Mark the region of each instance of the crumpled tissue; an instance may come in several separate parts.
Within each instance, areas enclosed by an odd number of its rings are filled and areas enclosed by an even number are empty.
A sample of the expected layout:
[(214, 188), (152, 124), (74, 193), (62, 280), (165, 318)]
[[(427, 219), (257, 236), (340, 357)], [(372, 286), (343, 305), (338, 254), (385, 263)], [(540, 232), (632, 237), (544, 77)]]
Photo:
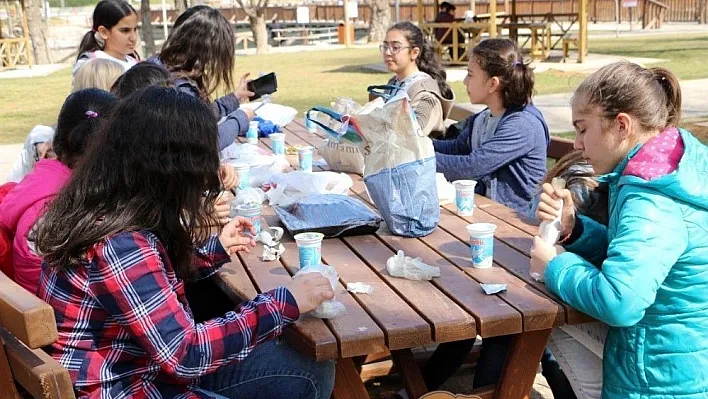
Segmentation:
[(351, 283), (347, 283), (346, 290), (353, 293), (358, 293), (371, 295), (372, 294), (374, 290), (373, 286), (370, 285), (362, 282), (355, 282)]
[(405, 278), (411, 280), (430, 280), (434, 277), (440, 277), (440, 271), (439, 267), (430, 266), (422, 262), (420, 258), (413, 258), (405, 256), (403, 251), (399, 250), (397, 254), (388, 259), (386, 264), (388, 273), (392, 276)]
[(284, 233), (283, 229), (279, 227), (269, 227), (262, 230), (255, 238), (256, 242), (260, 242), (264, 244), (262, 257), (264, 261), (278, 261), (285, 250), (284, 246), (280, 242)]

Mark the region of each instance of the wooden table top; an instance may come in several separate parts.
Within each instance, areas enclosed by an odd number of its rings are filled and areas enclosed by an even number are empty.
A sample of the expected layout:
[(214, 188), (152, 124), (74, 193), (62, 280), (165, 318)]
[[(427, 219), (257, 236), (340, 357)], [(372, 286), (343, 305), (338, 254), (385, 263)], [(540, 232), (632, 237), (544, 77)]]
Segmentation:
[[(477, 196), (474, 217), (456, 216), (454, 204), (442, 207), (439, 226), (431, 235), (421, 238), (398, 237), (382, 229), (375, 234), (323, 240), (322, 259), (324, 263), (334, 266), (339, 273), (340, 283), (336, 296), (347, 307), (347, 315), (329, 320), (322, 320), (306, 315), (284, 333), (284, 337), (289, 343), (319, 360), (347, 358), (390, 350), (406, 349), (429, 344), (469, 339), (478, 336), (487, 337), (550, 329), (557, 326), (592, 321), (589, 317), (564, 304), (547, 290), (543, 283), (535, 282), (528, 273), (530, 248), (537, 229), (535, 222), (519, 217), (514, 211), (485, 197)], [(238, 253), (218, 274), (220, 286), (235, 297), (252, 298), (258, 293), (285, 284), (298, 269), (298, 252), (294, 241), (287, 233), (283, 243), (286, 249), (280, 261), (264, 262), (260, 257), (262, 249), (260, 244), (249, 254)], [(487, 269), (472, 268), (466, 225), (473, 222), (489, 222), (497, 225), (494, 247), (494, 267)], [(440, 268), (441, 276), (430, 281), (410, 281), (388, 275), (385, 264), (399, 250), (403, 250), (407, 256), (422, 258), (423, 262)], [(320, 146), (325, 139), (319, 134), (309, 133), (297, 120), (285, 128), (286, 144)], [(349, 193), (372, 207), (361, 176), (350, 175), (355, 183)], [(374, 286), (373, 294), (352, 294), (345, 290), (346, 283), (363, 282)], [(479, 283), (506, 283), (508, 288), (506, 292), (486, 296)], [(270, 225), (280, 225), (271, 207), (264, 207), (264, 216)], [(269, 139), (260, 139), (260, 146), (270, 146)], [(297, 157), (287, 156), (293, 165), (297, 165)]]

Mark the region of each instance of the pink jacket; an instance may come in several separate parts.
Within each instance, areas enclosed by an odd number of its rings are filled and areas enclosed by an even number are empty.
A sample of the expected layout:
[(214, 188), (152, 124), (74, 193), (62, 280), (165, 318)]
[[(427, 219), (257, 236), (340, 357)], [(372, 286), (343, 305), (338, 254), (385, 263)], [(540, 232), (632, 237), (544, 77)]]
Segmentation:
[(46, 211), (45, 207), (59, 192), (68, 181), (71, 175), (71, 169), (57, 160), (40, 160), (32, 171), (24, 177), (18, 185), (11, 191), (7, 195), (0, 204), (0, 228), (4, 229), (13, 240), (13, 257), (15, 281), (33, 294), (37, 294), (41, 270), (42, 259), (34, 253), (33, 246), (28, 241), (27, 236), (40, 216)]

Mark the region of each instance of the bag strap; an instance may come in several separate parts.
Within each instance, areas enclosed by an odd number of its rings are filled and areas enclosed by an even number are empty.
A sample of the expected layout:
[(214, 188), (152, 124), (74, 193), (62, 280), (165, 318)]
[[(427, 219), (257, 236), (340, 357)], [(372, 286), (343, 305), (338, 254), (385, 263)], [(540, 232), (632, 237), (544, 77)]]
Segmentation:
[(363, 141), (352, 125), (347, 127), (347, 132), (343, 135), (328, 126), (317, 120), (312, 118), (310, 114), (313, 110), (322, 113), (339, 122), (344, 123), (342, 121), (343, 115), (327, 107), (315, 106), (306, 112), (306, 120), (318, 126), (329, 135), (338, 140), (344, 138), (354, 143), (358, 143)]
[[(392, 85), (372, 85), (367, 87), (367, 91), (372, 94), (382, 98), (386, 101), (395, 95), (401, 90), (404, 89), (400, 86)], [(388, 90), (392, 93), (387, 93)]]

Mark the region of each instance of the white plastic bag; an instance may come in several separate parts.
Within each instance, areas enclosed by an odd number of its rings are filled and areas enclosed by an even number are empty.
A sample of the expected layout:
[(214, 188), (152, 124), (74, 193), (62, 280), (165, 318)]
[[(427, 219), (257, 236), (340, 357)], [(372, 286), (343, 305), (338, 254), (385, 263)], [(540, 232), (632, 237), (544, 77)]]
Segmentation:
[(248, 108), (255, 111), (255, 115), (276, 125), (283, 127), (290, 123), (297, 115), (297, 110), (291, 107), (269, 102), (263, 105), (261, 101), (255, 101), (257, 102), (245, 103), (240, 105), (241, 108)]
[(315, 172), (293, 171), (295, 172), (275, 174), (271, 177), (270, 181), (275, 187), (266, 192), (266, 196), (271, 206), (286, 206), (296, 202), (300, 198), (307, 195), (318, 194), (335, 194), (346, 195), (353, 184), (351, 177), (343, 173), (327, 172)]
[(269, 151), (256, 145), (245, 143), (233, 143), (221, 151), (220, 157), (223, 163), (227, 163), (233, 165), (240, 163), (245, 163), (251, 166), (250, 175), (250, 187), (259, 187), (270, 180), (271, 176), (276, 173), (282, 173), (289, 165), (288, 161), (284, 157), (276, 156)]
[(341, 302), (336, 299), (336, 293), (338, 289), (338, 273), (334, 267), (320, 263), (315, 266), (309, 266), (297, 272), (293, 278), (297, 278), (299, 275), (303, 274), (316, 272), (321, 274), (329, 280), (335, 295), (333, 299), (322, 302), (311, 314), (316, 317), (325, 319), (334, 318), (346, 314), (346, 307)]
[(434, 277), (440, 277), (440, 269), (423, 263), (420, 258), (412, 258), (405, 256), (403, 251), (399, 250), (397, 254), (389, 258), (386, 264), (388, 273), (392, 276), (405, 278), (411, 280), (430, 280)]
[(444, 174), (440, 173), (436, 173), (436, 180), (438, 196), (440, 205), (443, 205), (455, 203), (456, 199), (456, 190), (454, 186), (449, 182), (445, 179)]

